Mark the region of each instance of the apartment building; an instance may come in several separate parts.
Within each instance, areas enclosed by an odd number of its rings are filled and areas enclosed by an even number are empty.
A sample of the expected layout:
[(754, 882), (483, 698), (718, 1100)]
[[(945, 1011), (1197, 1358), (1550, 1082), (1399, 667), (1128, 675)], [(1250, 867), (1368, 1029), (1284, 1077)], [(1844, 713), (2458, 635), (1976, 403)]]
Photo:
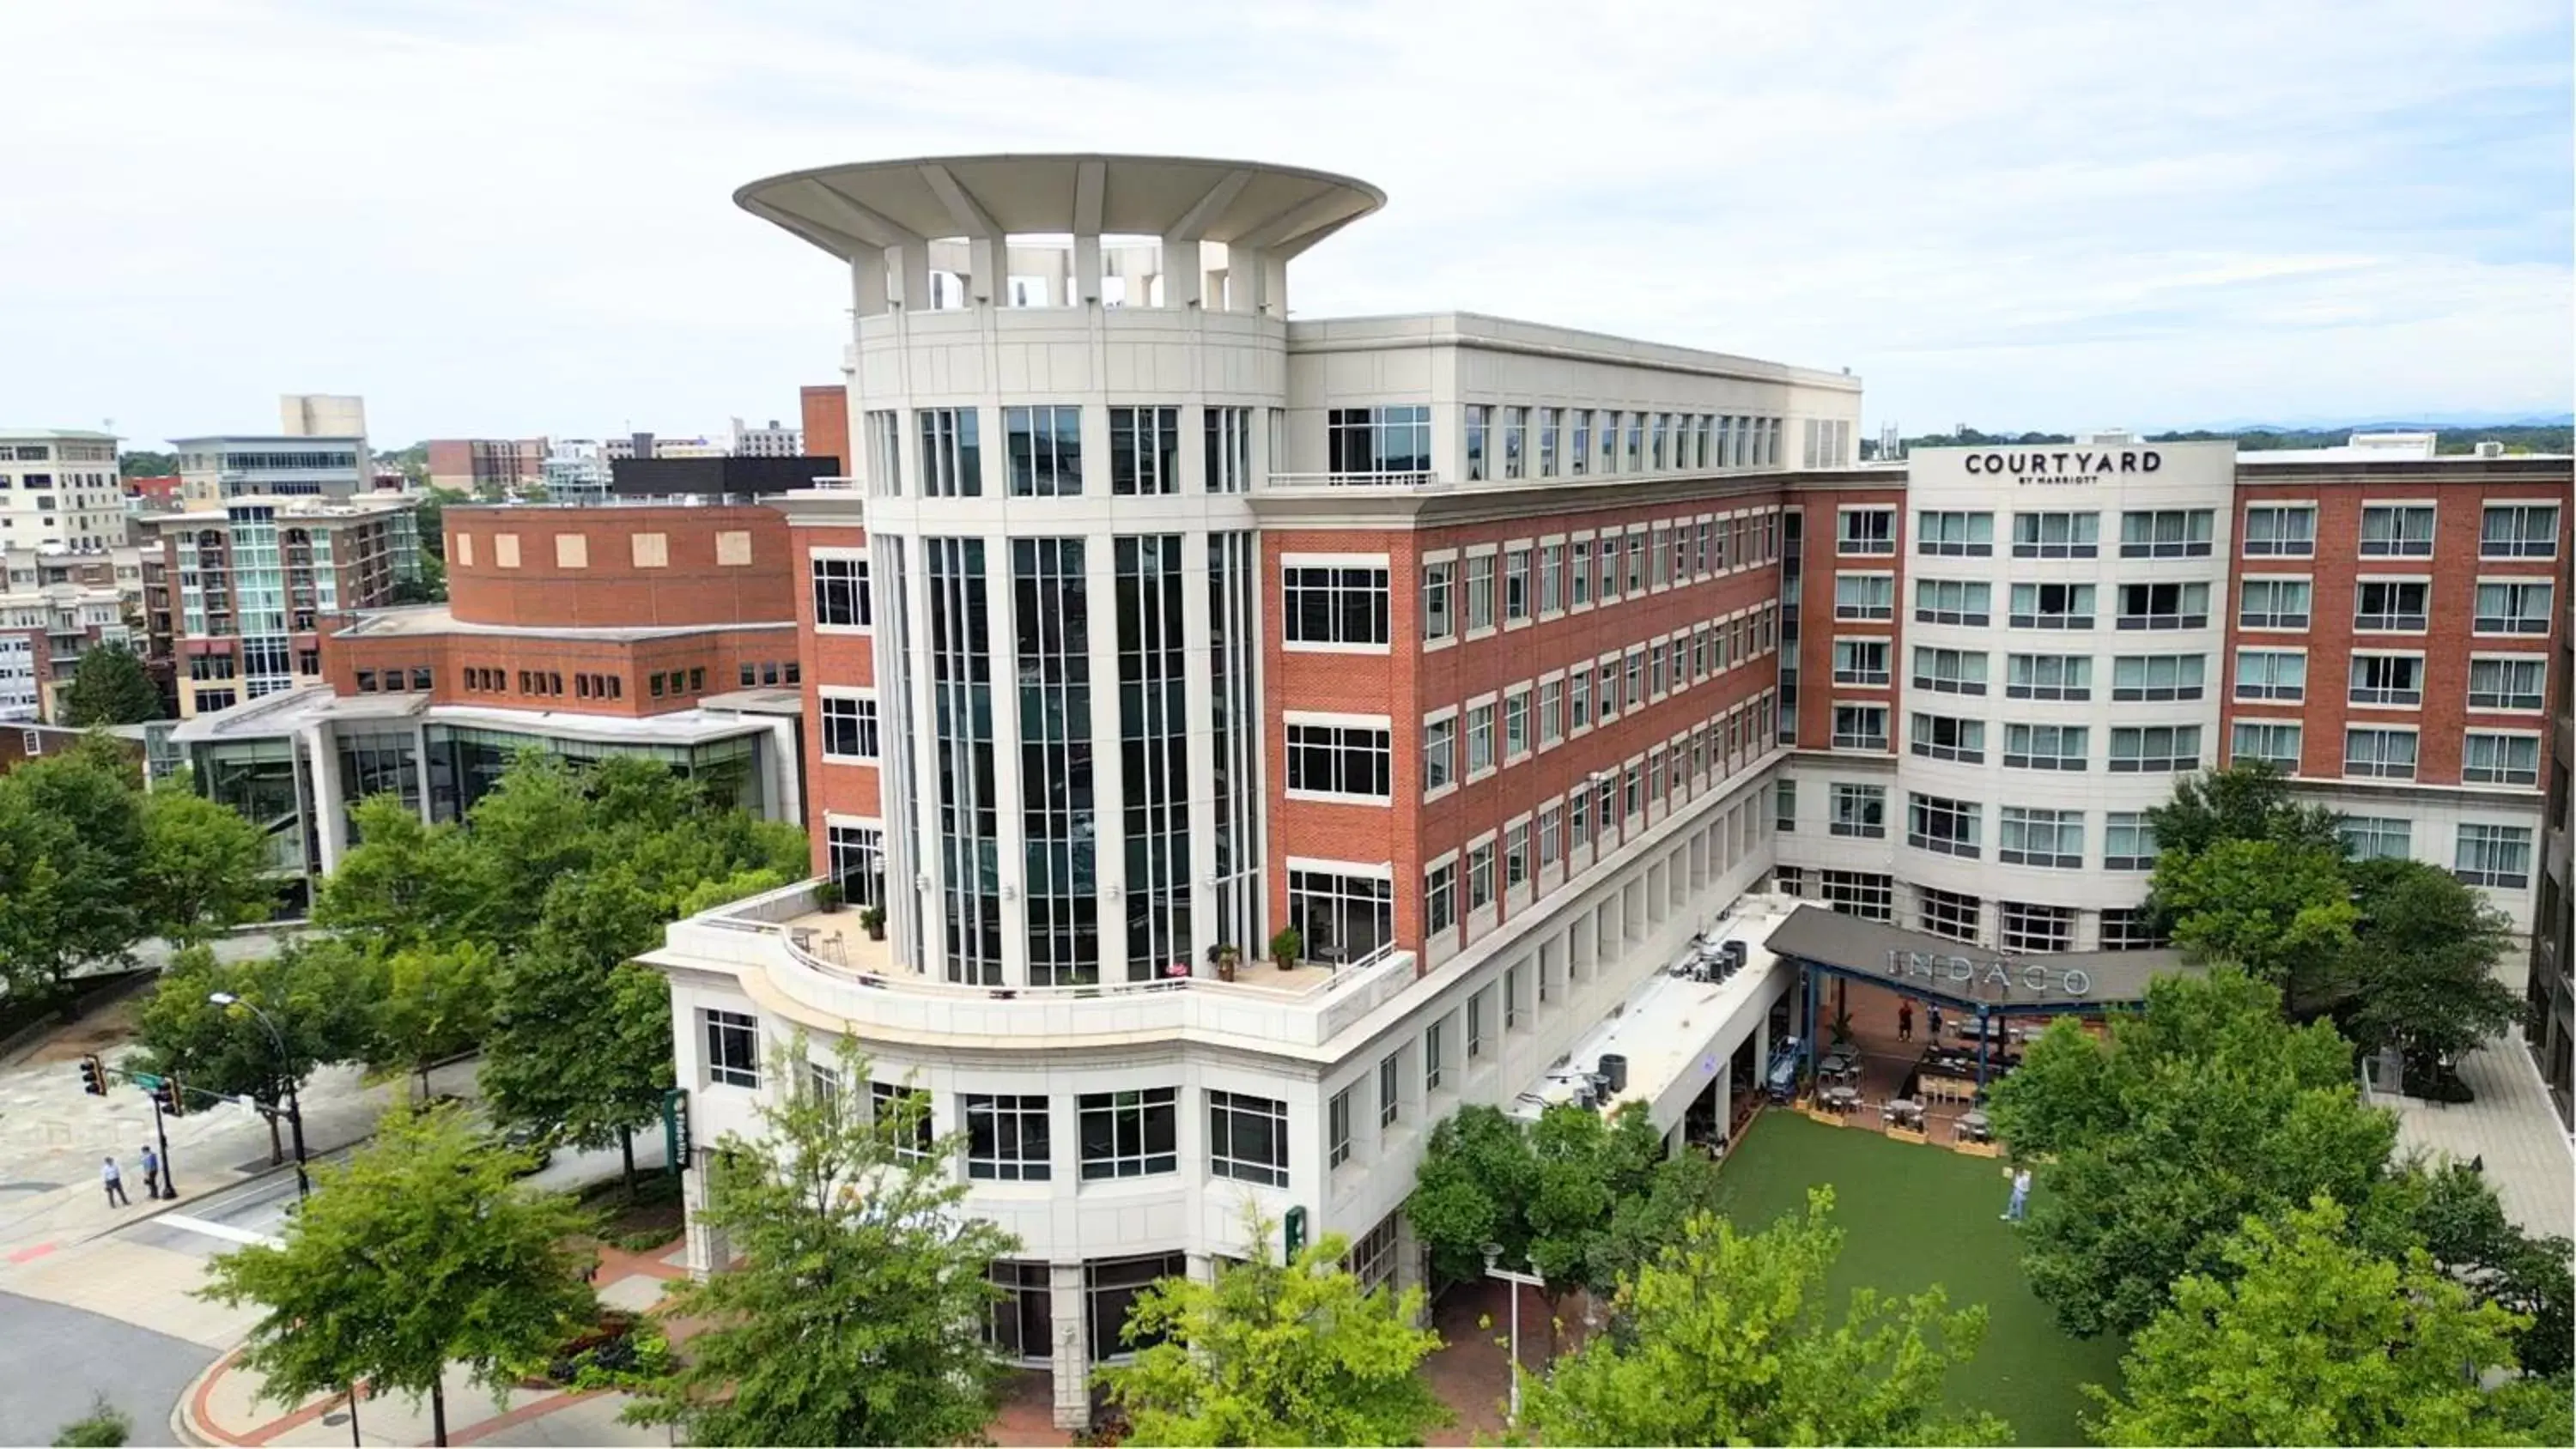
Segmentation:
[(169, 663), (183, 720), (321, 680), (321, 637), (334, 615), (391, 603), (401, 585), (420, 578), (415, 508), (409, 499), (244, 496), (178, 513), (146, 515), (137, 521), (144, 540), (142, 571), (143, 614), (150, 657)]
[[(882, 943), (794, 889), (675, 926), (655, 961), (673, 977), (679, 1071), (704, 1141), (753, 1126), (760, 1096), (806, 1080), (845, 1031), (873, 1056), (870, 1100), (926, 1091), (940, 1128), (967, 1132), (970, 1203), (1022, 1237), (992, 1329), (999, 1351), (1053, 1371), (1061, 1420), (1083, 1421), (1090, 1365), (1123, 1352), (1117, 1324), (1143, 1284), (1245, 1252), (1247, 1206), (1301, 1234), (1344, 1231), (1373, 1280), (1415, 1273), (1399, 1207), (1430, 1125), (1463, 1101), (1510, 1104), (1769, 871), (1788, 487), (1803, 469), (1848, 465), (1860, 384), (1845, 375), (1466, 314), (1288, 322), (1288, 262), (1383, 201), (1364, 183), (1281, 167), (1093, 156), (980, 158), (845, 167), (754, 183), (740, 202), (842, 260), (854, 276), (850, 477), (784, 497), (798, 567), (816, 868), (887, 915)], [(1759, 1057), (1790, 982), (1765, 959), (1702, 1024), (1711, 1060)], [(802, 1031), (816, 1057), (782, 1084), (765, 1055)], [(1291, 924), (1306, 938), (1293, 970), (1269, 964), (1264, 943)], [(700, 1223), (692, 1243), (701, 1266), (724, 1256)]]
[(430, 485), (481, 497), (500, 497), (544, 484), (552, 445), (547, 438), (526, 439), (435, 439), (425, 442), (427, 477)]
[(532, 748), (580, 760), (632, 754), (660, 760), (769, 818), (802, 819), (798, 728), (801, 674), (785, 520), (759, 506), (453, 506), (443, 513), (450, 599), (447, 604), (346, 609), (321, 622), (302, 686), (210, 712), (201, 706), (170, 738), (203, 791), (269, 829), (272, 868), (300, 888), (334, 869), (350, 842), (350, 808), (370, 795), (395, 792), (429, 821), (457, 820), (488, 792), (517, 753)]
[(783, 458), (804, 456), (805, 439), (802, 427), (784, 425), (774, 418), (761, 425), (747, 425), (742, 418), (731, 418), (730, 454), (737, 457)]
[(317, 498), (344, 501), (361, 498), (375, 492), (373, 463), (364, 436), (254, 435), (219, 435), (170, 440), (179, 460), (182, 502), (187, 506), (218, 505), (241, 498)]
[(0, 428), (0, 547), (15, 549), (53, 548), (85, 553), (104, 550), (127, 543), (123, 489), (119, 474), (117, 437), (108, 433), (79, 430)]

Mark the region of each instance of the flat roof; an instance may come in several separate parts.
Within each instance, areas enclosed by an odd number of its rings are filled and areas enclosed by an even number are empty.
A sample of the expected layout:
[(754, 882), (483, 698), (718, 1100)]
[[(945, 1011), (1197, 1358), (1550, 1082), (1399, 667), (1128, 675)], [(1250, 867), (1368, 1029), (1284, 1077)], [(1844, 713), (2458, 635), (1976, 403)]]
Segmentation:
[(772, 728), (768, 718), (696, 707), (640, 717), (434, 704), (427, 694), (339, 695), (325, 684), (269, 694), (227, 709), (178, 723), (171, 735), (180, 744), (277, 737), (319, 724), (407, 721), (601, 743), (692, 745)]
[(101, 431), (73, 429), (0, 427), (0, 437), (16, 440), (64, 440), (117, 442), (121, 440), (119, 435)]
[(450, 635), (516, 638), (544, 638), (578, 642), (631, 642), (744, 630), (775, 630), (796, 628), (794, 619), (701, 625), (600, 627), (512, 625), (487, 624), (454, 619), (451, 605), (434, 604), (371, 610), (361, 613), (356, 622), (336, 632), (334, 638), (384, 638)]
[(1937, 998), (1971, 1009), (2055, 1011), (2140, 1002), (2154, 976), (2199, 970), (2172, 949), (2010, 955), (1946, 938), (1903, 929), (1803, 903), (1771, 932), (1766, 945), (1776, 954), (1922, 996)]
[(175, 446), (212, 443), (263, 443), (299, 444), (340, 443), (354, 446), (366, 442), (364, 435), (248, 434), (225, 433), (172, 438), (167, 440)]

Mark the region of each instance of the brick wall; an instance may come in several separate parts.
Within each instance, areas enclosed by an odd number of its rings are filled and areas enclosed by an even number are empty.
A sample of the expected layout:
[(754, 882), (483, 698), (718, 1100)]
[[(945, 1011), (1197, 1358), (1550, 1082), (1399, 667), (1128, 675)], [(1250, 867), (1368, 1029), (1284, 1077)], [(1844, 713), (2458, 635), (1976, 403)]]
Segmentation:
[[(463, 621), (519, 627), (664, 627), (784, 621), (795, 617), (795, 580), (784, 517), (768, 507), (673, 506), (578, 508), (450, 508), (445, 515), (450, 608)], [(504, 540), (514, 540), (517, 563), (510, 566)], [(719, 557), (730, 546), (740, 563)]]
[(848, 390), (844, 385), (826, 385), (800, 388), (801, 419), (804, 454), (809, 457), (827, 457), (839, 459), (841, 474), (848, 475), (856, 473), (856, 461), (851, 451), (848, 412)]

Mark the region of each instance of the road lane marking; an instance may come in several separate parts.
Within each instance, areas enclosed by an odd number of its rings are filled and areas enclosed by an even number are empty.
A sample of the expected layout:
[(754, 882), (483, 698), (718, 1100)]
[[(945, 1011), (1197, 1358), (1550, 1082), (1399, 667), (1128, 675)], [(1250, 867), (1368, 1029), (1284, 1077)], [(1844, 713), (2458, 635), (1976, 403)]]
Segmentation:
[(282, 1246), (281, 1239), (234, 1226), (179, 1213), (164, 1213), (151, 1220), (156, 1223), (239, 1244), (272, 1246)]

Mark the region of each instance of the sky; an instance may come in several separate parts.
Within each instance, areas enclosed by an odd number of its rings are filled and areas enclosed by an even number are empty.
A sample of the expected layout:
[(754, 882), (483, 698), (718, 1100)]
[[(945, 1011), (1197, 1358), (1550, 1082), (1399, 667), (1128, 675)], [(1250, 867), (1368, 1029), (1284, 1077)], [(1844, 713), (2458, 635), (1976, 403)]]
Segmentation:
[(1335, 0), (889, 3), (875, 0), (5, 0), (0, 51), (11, 58), (0, 145), (0, 424), (113, 428), (141, 448), (180, 434), (272, 430), (280, 392), (362, 393), (378, 447), (434, 436), (690, 434), (795, 414), (799, 385), (836, 382), (850, 299), (841, 265), (731, 204), (742, 182), (806, 166), (946, 152), (1100, 150), (1249, 158), (1353, 174), (1383, 188), (1390, 203), (1293, 264), (1293, 316), (1471, 310), (1854, 372), (1864, 379), (1865, 433), (2361, 420), (2462, 412), (2562, 414), (2576, 391), (2576, 44), (2566, 0), (2097, 0), (2093, 3)]

